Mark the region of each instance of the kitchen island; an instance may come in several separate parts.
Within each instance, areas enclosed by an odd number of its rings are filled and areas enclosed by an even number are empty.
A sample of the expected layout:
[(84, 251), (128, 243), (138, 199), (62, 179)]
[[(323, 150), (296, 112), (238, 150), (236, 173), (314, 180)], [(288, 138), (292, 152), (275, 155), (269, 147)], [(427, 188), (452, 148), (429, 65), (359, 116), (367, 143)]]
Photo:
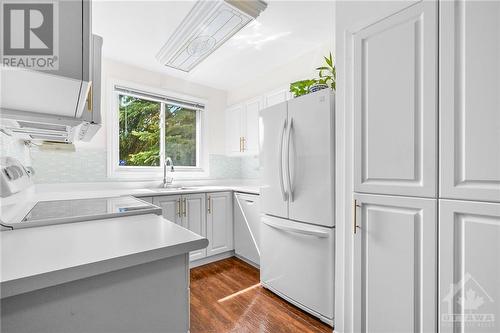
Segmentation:
[(16, 230), (1, 232), (1, 332), (20, 332), (55, 333), (90, 332), (187, 332), (189, 328), (189, 252), (206, 247), (209, 241), (159, 216), (151, 214)]

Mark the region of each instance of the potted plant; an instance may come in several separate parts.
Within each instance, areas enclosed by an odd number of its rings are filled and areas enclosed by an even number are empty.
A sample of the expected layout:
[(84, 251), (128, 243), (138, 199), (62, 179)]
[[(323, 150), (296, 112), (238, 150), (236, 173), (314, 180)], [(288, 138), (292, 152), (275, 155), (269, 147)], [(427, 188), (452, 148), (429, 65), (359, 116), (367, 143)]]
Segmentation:
[(319, 71), (318, 74), (318, 78), (302, 80), (294, 82), (290, 84), (290, 91), (294, 97), (297, 97), (326, 88), (330, 88), (335, 91), (336, 85), (336, 72), (335, 67), (333, 63), (333, 57), (330, 51), (329, 57), (324, 57), (326, 63), (322, 66), (315, 69)]
[(333, 63), (333, 58), (331, 52), (330, 52), (328, 57), (324, 57), (326, 63), (322, 66), (315, 69), (319, 71), (318, 75), (319, 77), (314, 84), (309, 87), (309, 92), (313, 92), (330, 87), (333, 91), (336, 89), (336, 71), (335, 67)]

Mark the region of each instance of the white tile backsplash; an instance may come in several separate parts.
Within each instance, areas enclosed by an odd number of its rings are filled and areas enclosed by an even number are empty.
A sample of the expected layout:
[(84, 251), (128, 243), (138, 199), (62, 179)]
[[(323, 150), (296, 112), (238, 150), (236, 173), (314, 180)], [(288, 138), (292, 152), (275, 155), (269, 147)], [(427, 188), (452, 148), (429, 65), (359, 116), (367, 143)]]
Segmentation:
[[(80, 149), (75, 152), (59, 151), (41, 151), (34, 149), (31, 152), (32, 164), (36, 172), (35, 179), (35, 183), (71, 183), (111, 181), (107, 178), (106, 163), (107, 155), (106, 151), (96, 150)], [(254, 157), (237, 157), (215, 154), (209, 154), (209, 163), (210, 179), (256, 179), (258, 176), (258, 158)]]

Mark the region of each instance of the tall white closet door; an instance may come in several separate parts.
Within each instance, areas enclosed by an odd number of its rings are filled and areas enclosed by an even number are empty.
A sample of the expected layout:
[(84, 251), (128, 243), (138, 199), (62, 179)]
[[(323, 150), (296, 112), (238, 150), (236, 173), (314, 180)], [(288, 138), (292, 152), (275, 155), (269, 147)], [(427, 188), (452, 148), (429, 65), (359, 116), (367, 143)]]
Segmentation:
[(439, 218), (440, 222), (439, 251), (439, 268), (440, 284), (439, 297), (440, 333), (453, 333), (457, 332), (468, 333), (477, 332), (491, 333), (500, 331), (500, 204), (452, 200), (440, 200)]
[(354, 137), (355, 143), (354, 186), (356, 192), (432, 197), (436, 196), (437, 147), (437, 1), (423, 1), (362, 29), (354, 35)]
[(334, 196), (334, 151), (335, 139), (334, 120), (335, 116), (334, 109), (334, 97), (329, 88), (321, 91), (296, 98), (288, 102), (288, 117), (289, 127), (286, 140), (289, 151), (286, 174), (290, 193), (289, 204), (289, 218), (295, 220), (319, 225), (334, 226), (333, 210)]
[(440, 197), (451, 198), (500, 202), (500, 1), (441, 1), (440, 6), (440, 140), (441, 175)]
[(435, 332), (436, 320), (437, 253), (436, 248), (437, 227), (436, 214), (436, 199), (430, 199), (354, 194), (357, 204), (356, 234), (353, 234), (354, 244), (354, 258), (353, 305), (354, 323), (353, 332), (366, 333)]

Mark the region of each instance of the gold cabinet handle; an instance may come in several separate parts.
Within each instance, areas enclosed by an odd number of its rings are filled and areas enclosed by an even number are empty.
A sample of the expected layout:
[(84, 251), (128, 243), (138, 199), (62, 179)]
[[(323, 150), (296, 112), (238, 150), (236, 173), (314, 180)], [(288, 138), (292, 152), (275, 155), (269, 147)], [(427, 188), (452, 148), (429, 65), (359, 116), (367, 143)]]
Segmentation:
[(242, 152), (245, 152), (246, 148), (246, 138), (244, 137), (242, 137)]
[(89, 91), (87, 97), (87, 111), (89, 112), (93, 112), (93, 86), (91, 82), (90, 84)]
[(242, 139), (244, 138), (240, 137), (240, 150), (238, 151), (242, 152), (243, 151), (242, 148), (243, 150), (242, 146), (242, 141), (243, 143)]
[(353, 233), (356, 234), (357, 232), (357, 228), (361, 228), (357, 225), (357, 208), (360, 208), (361, 206), (357, 204), (357, 200), (354, 200), (353, 205)]
[(207, 200), (208, 210), (209, 215), (211, 212), (211, 198), (209, 195)]
[(177, 213), (178, 217), (181, 217), (181, 201), (180, 197), (177, 201)]
[(184, 197), (183, 202), (183, 207), (184, 205), (183, 210), (183, 215), (185, 218), (187, 214), (186, 210), (187, 212), (187, 207), (186, 200)]

